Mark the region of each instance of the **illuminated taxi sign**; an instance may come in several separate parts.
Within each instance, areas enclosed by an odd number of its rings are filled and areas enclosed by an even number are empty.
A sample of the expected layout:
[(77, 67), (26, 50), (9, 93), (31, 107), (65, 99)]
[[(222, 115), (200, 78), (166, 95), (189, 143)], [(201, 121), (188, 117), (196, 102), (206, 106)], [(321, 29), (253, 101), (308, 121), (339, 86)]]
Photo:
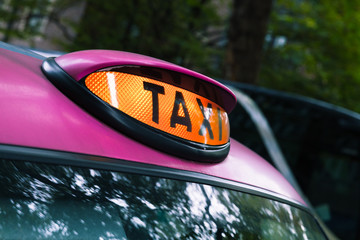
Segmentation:
[(229, 123), (227, 114), (222, 107), (210, 100), (193, 92), (187, 90), (173, 85), (144, 76), (121, 72), (111, 71), (100, 71), (88, 75), (85, 79), (85, 86), (93, 93), (107, 103), (129, 116), (146, 125), (181, 139), (211, 146), (219, 146), (227, 144), (229, 140)]
[[(58, 64), (54, 58), (47, 58), (42, 65), (42, 71), (53, 84), (64, 94), (75, 103), (97, 119), (118, 132), (127, 136), (150, 147), (172, 155), (194, 161), (211, 162), (223, 161), (230, 151), (229, 126), (227, 111), (232, 109), (227, 103), (233, 104), (234, 99), (230, 91), (212, 80), (188, 70), (153, 60), (155, 65), (162, 65), (166, 68), (161, 67), (130, 65), (113, 65), (94, 71), (82, 66), (83, 61), (73, 61), (76, 66), (67, 67), (68, 73)], [(175, 70), (165, 69), (169, 66)], [(87, 75), (82, 73), (88, 71)]]

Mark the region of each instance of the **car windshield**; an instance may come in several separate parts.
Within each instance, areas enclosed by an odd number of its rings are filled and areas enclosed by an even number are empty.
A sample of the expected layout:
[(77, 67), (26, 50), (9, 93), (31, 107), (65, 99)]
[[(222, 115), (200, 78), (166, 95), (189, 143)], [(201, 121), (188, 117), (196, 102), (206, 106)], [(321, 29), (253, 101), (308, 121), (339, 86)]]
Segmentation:
[(265, 198), (233, 190), (185, 181), (103, 170), (20, 161), (13, 161), (2, 159), (0, 163), (0, 239), (60, 239), (64, 238), (99, 239), (324, 239), (322, 232), (311, 215), (304, 211), (289, 205)]

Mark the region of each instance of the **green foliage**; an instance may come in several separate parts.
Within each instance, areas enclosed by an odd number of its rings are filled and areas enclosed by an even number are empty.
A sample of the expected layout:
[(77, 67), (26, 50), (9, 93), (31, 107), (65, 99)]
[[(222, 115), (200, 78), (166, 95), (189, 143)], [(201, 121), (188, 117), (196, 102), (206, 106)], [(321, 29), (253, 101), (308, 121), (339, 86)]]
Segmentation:
[(297, 93), (317, 98), (358, 111), (360, 111), (360, 95), (356, 92), (360, 85), (360, 27), (360, 1), (324, 0), (317, 1), (305, 0), (294, 1), (290, 0), (278, 0), (275, 4), (269, 27), (269, 32), (264, 50), (264, 60), (259, 83), (264, 86)]
[(10, 0), (0, 4), (0, 33), (3, 41), (8, 41), (12, 38), (27, 39), (37, 35), (41, 35), (41, 26), (43, 18), (47, 16), (48, 12), (48, 8), (51, 4), (51, 0)]
[(113, 49), (134, 52), (159, 58), (185, 66), (185, 67), (196, 68), (201, 71), (209, 73), (218, 72), (217, 68), (212, 72), (213, 67), (212, 62), (213, 56), (219, 56), (221, 53), (211, 46), (206, 46), (205, 42), (205, 38), (210, 28), (220, 24), (220, 20), (211, 1), (205, 0), (177, 0), (173, 1), (153, 0), (104, 1), (91, 0), (87, 0), (87, 4), (86, 11), (78, 30), (78, 35), (73, 45), (69, 46), (69, 50), (90, 49)]

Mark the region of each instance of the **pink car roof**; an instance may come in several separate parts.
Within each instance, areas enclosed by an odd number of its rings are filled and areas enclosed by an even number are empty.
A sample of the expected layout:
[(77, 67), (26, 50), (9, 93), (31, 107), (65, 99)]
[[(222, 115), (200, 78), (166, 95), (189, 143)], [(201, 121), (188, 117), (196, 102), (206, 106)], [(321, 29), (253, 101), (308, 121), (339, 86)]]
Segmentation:
[[(202, 173), (250, 185), (276, 193), (305, 205), (304, 201), (282, 175), (267, 162), (253, 152), (234, 140), (231, 140), (230, 152), (226, 159), (220, 163), (214, 164), (194, 162), (172, 156), (148, 147), (116, 131), (99, 121), (70, 100), (46, 79), (40, 68), (42, 60), (0, 48), (0, 95), (2, 99), (0, 104), (2, 116), (0, 120), (0, 144), (6, 144), (72, 152), (126, 160)], [(74, 77), (78, 79), (96, 68), (85, 67), (86, 71), (81, 73), (63, 56), (56, 61)], [(147, 64), (157, 64), (172, 69), (179, 69), (208, 81), (216, 82), (204, 76), (164, 62), (145, 57)], [(129, 56), (128, 62), (141, 62), (142, 57), (132, 54), (111, 52), (110, 57), (119, 54)], [(75, 67), (86, 61), (86, 53), (77, 61), (75, 56), (79, 53), (70, 54)], [(89, 61), (90, 66), (96, 60), (92, 57)], [(100, 64), (97, 68), (106, 67)], [(98, 61), (104, 61), (98, 57)]]

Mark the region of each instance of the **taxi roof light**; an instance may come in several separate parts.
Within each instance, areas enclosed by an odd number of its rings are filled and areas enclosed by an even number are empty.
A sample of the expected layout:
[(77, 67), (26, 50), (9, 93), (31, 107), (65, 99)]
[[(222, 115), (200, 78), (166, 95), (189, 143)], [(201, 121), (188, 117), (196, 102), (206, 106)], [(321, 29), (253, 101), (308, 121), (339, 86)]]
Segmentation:
[(182, 139), (208, 145), (221, 145), (226, 144), (229, 140), (229, 124), (227, 114), (222, 107), (200, 95), (178, 87), (146, 77), (121, 72), (105, 71), (99, 71), (89, 75), (85, 79), (85, 86), (98, 97), (112, 106), (129, 116), (144, 124), (162, 131), (163, 132)]
[[(204, 80), (202, 75), (198, 75), (178, 67), (169, 64), (172, 68), (180, 71), (169, 70), (162, 60), (158, 62), (154, 61), (153, 66), (145, 66), (128, 64), (107, 66), (91, 72), (78, 79), (68, 74), (57, 62), (55, 58), (48, 58), (42, 65), (43, 72), (53, 84), (76, 103), (97, 118), (116, 130), (150, 146), (173, 155), (196, 161), (213, 162), (219, 162), (227, 156), (230, 146), (230, 129), (227, 110), (231, 109), (226, 104), (232, 96), (228, 89), (209, 80)], [(80, 71), (71, 65), (72, 71)]]

